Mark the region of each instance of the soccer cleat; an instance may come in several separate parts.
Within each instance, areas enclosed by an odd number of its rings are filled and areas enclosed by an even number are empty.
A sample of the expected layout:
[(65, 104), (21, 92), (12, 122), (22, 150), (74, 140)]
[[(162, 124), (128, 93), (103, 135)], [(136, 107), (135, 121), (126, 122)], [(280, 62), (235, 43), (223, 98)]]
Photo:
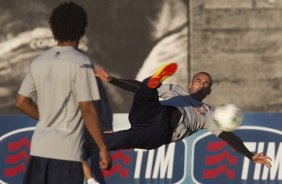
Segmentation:
[(177, 68), (177, 64), (175, 63), (169, 63), (160, 68), (155, 74), (148, 79), (147, 86), (152, 89), (157, 88), (165, 79), (174, 74)]

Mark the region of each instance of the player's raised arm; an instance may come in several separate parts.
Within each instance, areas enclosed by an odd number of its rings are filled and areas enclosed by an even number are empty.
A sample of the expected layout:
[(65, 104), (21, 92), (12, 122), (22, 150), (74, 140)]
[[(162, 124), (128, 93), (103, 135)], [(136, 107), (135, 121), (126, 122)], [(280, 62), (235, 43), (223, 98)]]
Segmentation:
[(130, 79), (119, 79), (110, 75), (110, 74), (101, 67), (99, 66), (95, 66), (94, 71), (96, 76), (100, 78), (102, 81), (110, 83), (125, 90), (129, 91), (134, 92), (134, 93), (138, 91), (143, 84), (139, 81)]

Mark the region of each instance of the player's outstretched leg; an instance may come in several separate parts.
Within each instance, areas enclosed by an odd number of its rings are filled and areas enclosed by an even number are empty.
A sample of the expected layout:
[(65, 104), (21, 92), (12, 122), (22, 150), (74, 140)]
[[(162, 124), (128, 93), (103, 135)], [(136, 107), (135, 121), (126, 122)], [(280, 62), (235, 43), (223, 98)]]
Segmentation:
[(147, 86), (152, 89), (157, 88), (161, 83), (163, 81), (168, 77), (174, 74), (177, 69), (177, 64), (175, 63), (170, 63), (168, 64), (167, 64), (162, 67), (152, 76), (148, 79)]

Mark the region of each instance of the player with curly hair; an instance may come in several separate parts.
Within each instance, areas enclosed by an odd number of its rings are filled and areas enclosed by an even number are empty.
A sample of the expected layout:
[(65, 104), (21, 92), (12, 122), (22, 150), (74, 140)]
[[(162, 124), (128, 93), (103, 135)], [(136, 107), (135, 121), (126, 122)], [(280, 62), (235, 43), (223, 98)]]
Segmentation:
[[(36, 128), (32, 137), (30, 154), (31, 156), (24, 180), (24, 184), (82, 184), (84, 177), (82, 166), (83, 129), (85, 124), (88, 131), (98, 146), (100, 158), (100, 167), (108, 170), (111, 166), (111, 158), (104, 141), (98, 117), (93, 101), (101, 99), (99, 93), (95, 76), (93, 74), (93, 65), (87, 55), (81, 52), (77, 49), (81, 38), (84, 35), (87, 24), (87, 15), (82, 7), (72, 2), (68, 2), (60, 5), (54, 9), (50, 17), (49, 23), (55, 39), (58, 44), (35, 59), (31, 64), (28, 72), (20, 87), (16, 100), (16, 107), (24, 113), (34, 119), (38, 120)], [(37, 102), (31, 100), (35, 94)]]

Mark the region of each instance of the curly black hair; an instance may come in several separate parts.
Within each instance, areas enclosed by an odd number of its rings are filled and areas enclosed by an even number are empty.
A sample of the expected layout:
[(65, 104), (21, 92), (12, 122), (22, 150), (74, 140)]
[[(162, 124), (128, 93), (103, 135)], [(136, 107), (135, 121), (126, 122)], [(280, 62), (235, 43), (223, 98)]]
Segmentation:
[(85, 29), (88, 23), (87, 20), (87, 14), (84, 9), (80, 6), (72, 2), (65, 2), (60, 5), (56, 8), (54, 9), (49, 19), (49, 23), (53, 34), (56, 41), (79, 41), (84, 34), (85, 33)]

